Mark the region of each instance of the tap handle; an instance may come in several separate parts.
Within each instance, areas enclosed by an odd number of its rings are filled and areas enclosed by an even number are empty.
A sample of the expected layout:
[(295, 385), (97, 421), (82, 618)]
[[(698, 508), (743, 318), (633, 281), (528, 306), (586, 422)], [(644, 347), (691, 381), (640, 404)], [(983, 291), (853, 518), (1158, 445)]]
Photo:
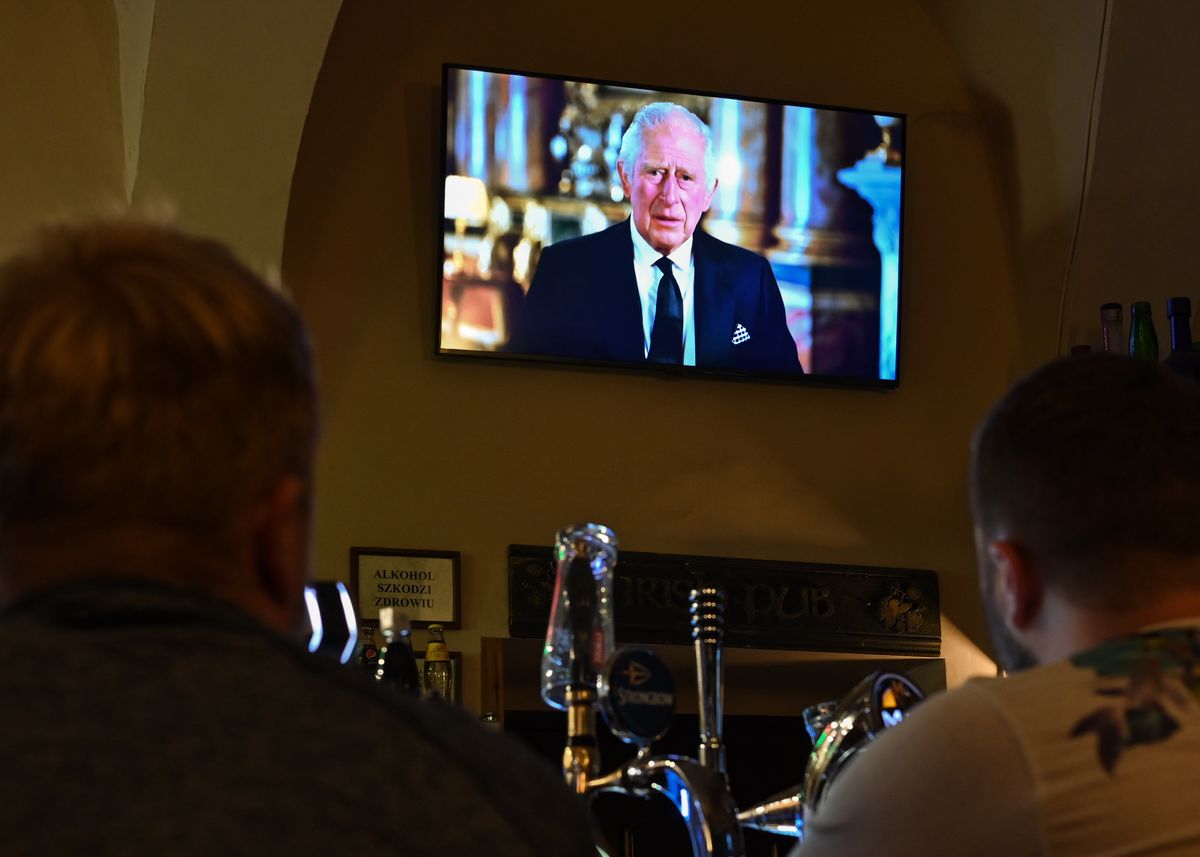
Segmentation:
[(619, 651), (602, 672), (599, 684), (599, 708), (611, 731), (621, 740), (638, 746), (640, 753), (645, 753), (653, 742), (665, 735), (671, 724), (676, 704), (674, 680), (671, 671), (661, 659), (650, 650), (634, 647), (628, 647)]
[(592, 654), (593, 636), (597, 611), (595, 584), (587, 558), (581, 554), (573, 559), (568, 570), (566, 584), (568, 595), (568, 623), (571, 637), (570, 660), (570, 680), (573, 685), (580, 686), (593, 684), (595, 679)]
[(722, 736), (723, 722), (723, 665), (722, 644), (724, 629), (725, 595), (719, 587), (703, 586), (692, 590), (690, 597), (691, 631), (694, 642), (699, 703), (700, 727), (698, 759), (702, 765), (722, 775), (726, 773)]
[(704, 586), (692, 591), (690, 596), (691, 630), (692, 639), (711, 645), (720, 645), (724, 635), (725, 596), (720, 588), (713, 586)]

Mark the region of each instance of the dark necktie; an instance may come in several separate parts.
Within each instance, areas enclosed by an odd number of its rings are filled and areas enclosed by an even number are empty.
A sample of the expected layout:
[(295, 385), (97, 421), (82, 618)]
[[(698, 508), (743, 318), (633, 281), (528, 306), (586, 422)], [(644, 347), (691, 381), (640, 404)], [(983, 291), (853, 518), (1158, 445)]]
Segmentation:
[(682, 296), (677, 282), (672, 272), (672, 262), (665, 256), (654, 262), (654, 267), (663, 272), (658, 287), (655, 319), (651, 333), (648, 361), (669, 364), (682, 364), (683, 352), (683, 317)]

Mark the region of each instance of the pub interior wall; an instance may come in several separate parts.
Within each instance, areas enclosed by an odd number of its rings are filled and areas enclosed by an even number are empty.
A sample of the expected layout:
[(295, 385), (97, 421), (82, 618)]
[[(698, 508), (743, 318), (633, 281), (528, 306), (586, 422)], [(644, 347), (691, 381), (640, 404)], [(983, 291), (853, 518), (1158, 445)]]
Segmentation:
[(1181, 0), (1153, 3), (1119, 0), (1112, 3), (1103, 84), (1095, 120), (1091, 178), (1078, 239), (1077, 260), (1070, 277), (1062, 335), (1062, 349), (1081, 342), (1099, 349), (1099, 305), (1116, 301), (1125, 305), (1125, 331), (1129, 330), (1129, 303), (1138, 300), (1150, 300), (1162, 358), (1171, 348), (1165, 301), (1172, 296), (1188, 296), (1193, 303), (1193, 317), (1200, 307), (1200, 282), (1195, 275), (1196, 191), (1200, 184), (1200, 165), (1195, 142), (1200, 132), (1200, 116), (1186, 96), (1200, 88), (1200, 67), (1194, 61), (1194, 46), (1200, 37), (1200, 5)]
[[(505, 634), (505, 547), (512, 542), (546, 543), (565, 522), (588, 519), (613, 525), (627, 549), (935, 569), (941, 576), (949, 681), (986, 669), (966, 498), (966, 446), (975, 421), (1018, 372), (1051, 355), (1056, 306), (1066, 251), (1061, 225), (1077, 207), (1099, 4), (1075, 1), (1080, 27), (1029, 0), (1018, 15), (996, 17), (993, 4), (766, 2), (742, 18), (704, 9), (676, 24), (642, 24), (635, 13), (565, 15), (560, 4), (526, 3), (518, 9), (465, 0), (451, 14), (427, 5), (311, 1), (300, 15), (291, 2), (161, 4), (155, 15), (135, 164), (124, 146), (117, 16), (107, 2), (60, 0), (50, 5), (8, 4), (0, 12), (11, 85), (1, 88), (0, 162), (9, 191), (0, 201), (0, 247), (46, 215), (93, 210), (121, 197), (134, 168), (133, 198), (172, 196), (184, 224), (221, 237), (260, 265), (279, 265), (313, 331), (323, 387), (325, 436), (318, 463), (315, 573), (321, 578), (346, 577), (351, 544), (460, 550), (463, 558), (463, 631), (450, 633), (451, 648), (464, 650), (466, 702), (477, 699), (479, 636)], [(884, 393), (435, 360), (433, 340), (440, 63), (457, 61), (906, 112), (910, 115), (900, 389)], [(1047, 59), (1044, 87), (1035, 87), (1022, 70), (1029, 57)]]
[[(511, 543), (548, 544), (558, 526), (591, 519), (611, 525), (629, 550), (932, 568), (941, 574), (950, 682), (988, 667), (972, 640), (983, 640), (965, 485), (967, 442), (973, 426), (1023, 361), (1011, 248), (985, 131), (945, 38), (914, 4), (764, 4), (755, 16), (700, 15), (679, 26), (640, 26), (632, 9), (626, 19), (567, 20), (556, 5), (510, 17), (488, 4), (467, 1), (452, 16), (410, 7), (402, 14), (345, 3), (326, 53), (298, 156), (286, 231), (283, 270), (314, 329), (324, 384), (326, 433), (319, 469), (317, 561), (320, 575), (345, 575), (349, 544), (459, 550), (463, 560), (464, 630), (450, 635), (451, 647), (464, 650), (467, 699), (477, 685), (477, 638), (506, 633), (505, 547)], [(443, 60), (903, 111), (910, 115), (900, 389), (883, 393), (438, 360), (433, 357), (438, 234), (440, 77)]]

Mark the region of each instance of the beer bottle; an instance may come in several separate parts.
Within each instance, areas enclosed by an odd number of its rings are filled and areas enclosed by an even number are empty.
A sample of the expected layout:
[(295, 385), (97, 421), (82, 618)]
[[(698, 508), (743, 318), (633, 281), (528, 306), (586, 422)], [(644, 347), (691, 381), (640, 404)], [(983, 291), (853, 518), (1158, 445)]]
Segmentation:
[(1129, 343), (1129, 352), (1132, 357), (1158, 361), (1158, 342), (1151, 316), (1151, 304), (1146, 301), (1139, 301), (1132, 304), (1131, 311), (1131, 329)]
[(379, 653), (379, 647), (375, 639), (374, 629), (366, 624), (359, 627), (360, 661), (370, 676), (374, 676), (376, 672)]
[(1173, 297), (1167, 301), (1167, 312), (1170, 324), (1171, 340), (1171, 351), (1164, 362), (1170, 369), (1184, 375), (1200, 380), (1200, 353), (1193, 349), (1190, 328), (1191, 305), (1188, 297)]
[(426, 649), (424, 669), (425, 692), (429, 697), (438, 696), (447, 701), (454, 701), (452, 697), (452, 671), (448, 649), (444, 639), (444, 627), (440, 624), (432, 624), (429, 628), (429, 638)]
[(419, 694), (421, 683), (411, 642), (411, 634), (408, 616), (404, 612), (395, 613), (393, 608), (387, 607), (379, 610), (380, 625), (384, 643), (379, 647), (375, 663), (375, 679), (381, 683), (405, 693)]

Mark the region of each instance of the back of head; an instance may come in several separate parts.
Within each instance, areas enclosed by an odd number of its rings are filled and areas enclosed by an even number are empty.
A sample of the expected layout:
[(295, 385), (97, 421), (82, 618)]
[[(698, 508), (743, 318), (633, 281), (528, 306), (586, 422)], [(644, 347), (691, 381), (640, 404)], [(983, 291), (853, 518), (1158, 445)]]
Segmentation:
[(1200, 558), (1200, 384), (1175, 376), (1154, 363), (1109, 355), (1095, 355), (1057, 360), (1023, 379), (994, 407), (977, 432), (973, 447), (972, 502), (977, 525), (986, 539), (1007, 538), (1021, 545), (1041, 567), (1048, 583), (1090, 606), (1104, 608), (1147, 604), (1179, 588), (1200, 589), (1200, 576), (1193, 572)]
[(311, 359), (304, 327), (286, 300), (214, 242), (188, 236), (167, 226), (125, 220), (47, 227), (0, 269), (0, 549), (69, 541), (67, 534), (101, 534), (129, 527), (150, 528), (216, 544), (229, 537), (242, 514), (284, 473), (309, 479), (316, 421)]

